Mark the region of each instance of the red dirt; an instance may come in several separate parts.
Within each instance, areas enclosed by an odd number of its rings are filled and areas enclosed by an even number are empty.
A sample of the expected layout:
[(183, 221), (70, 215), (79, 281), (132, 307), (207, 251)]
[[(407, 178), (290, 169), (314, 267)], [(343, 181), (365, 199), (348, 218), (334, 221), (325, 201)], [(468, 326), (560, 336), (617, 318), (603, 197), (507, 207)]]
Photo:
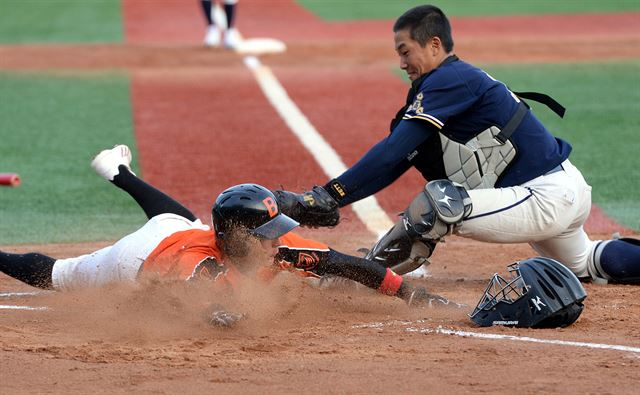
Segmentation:
[[(231, 305), (250, 317), (234, 330), (222, 330), (203, 326), (196, 301), (210, 296), (172, 287), (124, 287), (0, 300), (0, 304), (20, 304), (51, 307), (50, 312), (0, 310), (0, 372), (2, 393), (176, 393), (283, 393), (368, 393), (384, 389), (401, 393), (506, 393), (517, 387), (519, 393), (635, 393), (640, 365), (640, 353), (471, 338), (418, 332), (440, 326), (455, 330), (640, 347), (640, 287), (587, 284), (586, 310), (574, 326), (558, 330), (478, 329), (466, 317), (471, 308), (458, 311), (410, 310), (399, 301), (359, 289), (323, 290), (301, 284), (299, 280), (285, 275), (271, 289), (250, 289)], [(169, 0), (123, 0), (126, 45), (0, 46), (0, 69), (72, 73), (119, 69), (130, 72), (135, 131), (144, 177), (184, 202), (205, 219), (214, 196), (227, 186), (247, 181), (299, 190), (327, 178), (273, 110), (237, 54), (199, 47), (205, 27), (196, 1)], [(348, 165), (352, 163), (385, 133), (390, 118), (404, 99), (406, 86), (389, 72), (397, 63), (391, 44), (390, 21), (327, 24), (289, 1), (241, 1), (237, 20), (244, 37), (275, 37), (287, 42), (287, 53), (263, 57), (299, 107)], [(640, 58), (640, 13), (498, 18), (453, 18), (457, 54), (472, 62), (550, 62)], [(534, 255), (527, 245), (489, 245), (452, 237), (434, 255), (430, 278), (415, 280), (446, 296), (473, 307), (490, 275), (513, 261)], [(345, 210), (345, 222), (331, 231), (302, 231), (307, 235), (324, 241), (347, 254), (374, 241), (350, 210)], [(412, 172), (378, 196), (383, 207), (390, 213), (401, 210), (423, 181)], [(72, 256), (99, 248), (107, 243), (2, 247), (12, 252), (37, 250), (57, 257)], [(621, 227), (605, 217), (596, 206), (586, 227), (594, 236), (606, 238)], [(0, 292), (34, 290), (0, 274)], [(367, 327), (371, 323), (384, 323), (379, 329)]]

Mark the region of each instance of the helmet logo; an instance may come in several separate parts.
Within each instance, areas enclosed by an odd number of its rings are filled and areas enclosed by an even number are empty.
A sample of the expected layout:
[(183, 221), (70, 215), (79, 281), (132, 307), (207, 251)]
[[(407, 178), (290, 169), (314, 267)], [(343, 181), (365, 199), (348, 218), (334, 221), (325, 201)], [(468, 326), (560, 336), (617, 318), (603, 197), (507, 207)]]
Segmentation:
[(537, 309), (539, 311), (541, 311), (541, 307), (539, 306), (546, 306), (541, 299), (540, 296), (536, 296), (536, 298), (531, 298), (531, 300), (534, 305)]
[(266, 207), (270, 217), (272, 218), (278, 214), (278, 208), (276, 203), (271, 197), (267, 197), (262, 201), (263, 203)]

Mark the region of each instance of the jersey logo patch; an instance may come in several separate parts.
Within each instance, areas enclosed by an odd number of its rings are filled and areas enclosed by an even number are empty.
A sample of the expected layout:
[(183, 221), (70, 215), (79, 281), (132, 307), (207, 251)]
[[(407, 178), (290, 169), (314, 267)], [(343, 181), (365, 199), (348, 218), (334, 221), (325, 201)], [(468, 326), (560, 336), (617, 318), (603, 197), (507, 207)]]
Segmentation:
[(413, 111), (417, 114), (422, 114), (424, 110), (423, 108), (422, 101), (424, 96), (422, 92), (420, 92), (416, 97), (413, 103), (408, 107), (407, 112)]
[(225, 275), (227, 271), (227, 268), (217, 262), (217, 260), (213, 257), (206, 257), (197, 264), (192, 273), (186, 281), (205, 280), (216, 281), (221, 275)]

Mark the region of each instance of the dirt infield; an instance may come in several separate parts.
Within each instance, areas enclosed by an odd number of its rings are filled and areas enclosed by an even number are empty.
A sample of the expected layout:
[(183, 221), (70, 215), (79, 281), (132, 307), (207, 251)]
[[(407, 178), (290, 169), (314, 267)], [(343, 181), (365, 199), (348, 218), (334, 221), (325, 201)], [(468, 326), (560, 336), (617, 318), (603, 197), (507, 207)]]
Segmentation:
[[(0, 305), (44, 307), (48, 310), (0, 310), (0, 393), (299, 393), (361, 393), (382, 392), (413, 393), (536, 393), (635, 393), (640, 375), (640, 287), (587, 284), (586, 310), (576, 324), (566, 329), (536, 330), (474, 327), (467, 317), (491, 275), (513, 261), (534, 255), (527, 245), (488, 245), (453, 237), (437, 248), (428, 278), (412, 280), (470, 307), (460, 310), (409, 310), (402, 302), (359, 288), (320, 289), (286, 274), (268, 289), (257, 284), (234, 300), (199, 289), (147, 284), (77, 292), (15, 295), (35, 290), (0, 274)], [(268, 103), (239, 56), (228, 51), (204, 49), (199, 45), (204, 28), (195, 2), (186, 8), (184, 1), (166, 0), (161, 8), (148, 1), (123, 0), (127, 41), (126, 45), (0, 46), (0, 69), (70, 73), (121, 69), (130, 73), (135, 132), (144, 177), (174, 195), (205, 219), (213, 196), (229, 185), (250, 181), (297, 190), (327, 178)], [(352, 163), (381, 136), (405, 95), (405, 85), (388, 71), (398, 63), (391, 47), (390, 21), (327, 24), (288, 1), (268, 2), (242, 0), (238, 22), (245, 37), (275, 37), (287, 42), (287, 53), (262, 57), (306, 116), (348, 164)], [(583, 16), (453, 19), (458, 55), (472, 62), (537, 62), (640, 58), (639, 14), (593, 15)], [(304, 234), (324, 241), (349, 254), (374, 240), (350, 209), (344, 211), (345, 222), (331, 231), (302, 230)], [(218, 298), (249, 317), (231, 331), (210, 327), (202, 320), (203, 305)], [(380, 204), (389, 213), (400, 211), (422, 180), (413, 172), (379, 195)], [(36, 250), (59, 258), (81, 254), (109, 244), (105, 243), (2, 247), (7, 251), (23, 252)], [(596, 206), (586, 227), (594, 237), (609, 238), (612, 231), (633, 234), (605, 217)]]

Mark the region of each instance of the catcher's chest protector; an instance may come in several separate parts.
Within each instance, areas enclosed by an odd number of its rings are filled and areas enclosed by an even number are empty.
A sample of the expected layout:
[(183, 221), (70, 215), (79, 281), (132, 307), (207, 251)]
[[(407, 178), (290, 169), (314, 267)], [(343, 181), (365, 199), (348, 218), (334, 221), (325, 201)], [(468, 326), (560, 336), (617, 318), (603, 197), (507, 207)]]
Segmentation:
[(516, 155), (517, 151), (510, 138), (522, 121), (528, 111), (528, 106), (521, 100), (516, 111), (502, 129), (493, 126), (481, 132), (468, 141), (462, 144), (448, 138), (442, 130), (439, 134), (441, 139), (445, 171), (448, 179), (461, 185), (468, 189), (474, 189), (493, 188), (499, 177), (509, 165)]
[(469, 189), (493, 188), (498, 178), (516, 156), (516, 149), (509, 139), (502, 143), (497, 137), (501, 131), (498, 127), (493, 126), (479, 134), (464, 144), (459, 143), (450, 139), (443, 133), (439, 133), (442, 147), (444, 165), (447, 178)]

